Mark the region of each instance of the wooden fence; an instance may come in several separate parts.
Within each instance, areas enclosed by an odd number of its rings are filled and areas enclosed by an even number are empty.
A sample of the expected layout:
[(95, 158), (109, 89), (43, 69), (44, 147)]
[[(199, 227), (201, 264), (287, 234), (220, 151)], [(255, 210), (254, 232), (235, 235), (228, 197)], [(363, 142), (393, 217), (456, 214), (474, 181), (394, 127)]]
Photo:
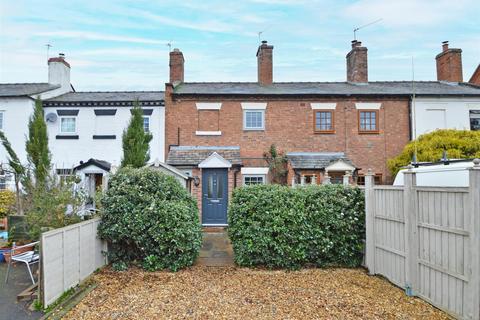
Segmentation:
[(419, 297), (458, 318), (480, 320), (480, 161), (475, 160), (475, 166), (469, 172), (469, 187), (430, 187), (416, 186), (416, 173), (410, 171), (405, 173), (404, 186), (400, 187), (388, 186), (373, 186), (373, 175), (367, 175), (365, 188), (366, 204), (366, 264), (370, 273), (383, 275), (393, 283), (405, 289), (407, 294)]
[(97, 269), (103, 266), (107, 263), (106, 258), (103, 254), (107, 249), (106, 243), (98, 238), (97, 233), (97, 229), (100, 219), (96, 218), (90, 220), (47, 232), (41, 235), (41, 276), (40, 285), (42, 304), (46, 307), (51, 304), (57, 299), (66, 291), (75, 286), (91, 274)]

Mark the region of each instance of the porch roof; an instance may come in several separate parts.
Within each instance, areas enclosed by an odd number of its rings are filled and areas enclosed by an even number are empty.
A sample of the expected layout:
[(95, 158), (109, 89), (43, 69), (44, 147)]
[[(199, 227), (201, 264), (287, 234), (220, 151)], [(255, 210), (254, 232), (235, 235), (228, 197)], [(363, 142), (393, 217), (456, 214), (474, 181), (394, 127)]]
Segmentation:
[(109, 172), (111, 168), (111, 164), (108, 162), (107, 161), (90, 158), (89, 160), (85, 162), (81, 161), (79, 165), (75, 167), (74, 166), (74, 171), (77, 171), (87, 167), (91, 165), (95, 166), (101, 169)]
[(291, 152), (287, 153), (287, 157), (293, 169), (325, 169), (325, 168), (339, 160), (341, 160), (350, 165), (356, 167), (346, 156), (343, 152)]
[(240, 155), (240, 147), (236, 146), (173, 146), (169, 151), (166, 163), (175, 166), (196, 166), (215, 152), (233, 165), (241, 165), (242, 163)]

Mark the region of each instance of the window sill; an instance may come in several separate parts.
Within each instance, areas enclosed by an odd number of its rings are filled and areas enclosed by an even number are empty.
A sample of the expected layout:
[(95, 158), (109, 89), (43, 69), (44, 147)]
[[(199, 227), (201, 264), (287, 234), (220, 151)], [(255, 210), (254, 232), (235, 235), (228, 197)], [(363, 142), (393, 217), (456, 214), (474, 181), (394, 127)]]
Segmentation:
[(314, 131), (315, 134), (335, 134), (335, 131), (333, 130), (331, 131)]
[(56, 135), (56, 139), (75, 140), (80, 138), (79, 137), (78, 135)]
[(219, 136), (223, 133), (220, 131), (197, 131), (194, 133), (198, 136)]
[(262, 132), (266, 130), (264, 128), (260, 128), (256, 129), (252, 128), (253, 129), (244, 128), (243, 131), (248, 132)]
[(92, 138), (94, 139), (103, 140), (112, 139), (116, 139), (116, 135), (93, 135)]
[(381, 133), (377, 130), (378, 131), (359, 131), (359, 134), (368, 134), (366, 135), (371, 134), (377, 134)]

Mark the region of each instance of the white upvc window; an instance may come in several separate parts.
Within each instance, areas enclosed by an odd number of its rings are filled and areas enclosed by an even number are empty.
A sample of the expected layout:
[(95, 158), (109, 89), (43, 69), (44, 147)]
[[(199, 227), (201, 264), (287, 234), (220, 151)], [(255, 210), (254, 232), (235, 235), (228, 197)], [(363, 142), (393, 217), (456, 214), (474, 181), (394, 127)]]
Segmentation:
[(150, 117), (144, 116), (143, 119), (143, 127), (145, 132), (150, 132)]
[(264, 125), (264, 121), (265, 111), (263, 110), (244, 110), (244, 130), (264, 130), (265, 126)]
[(266, 175), (243, 175), (243, 184), (244, 186), (260, 184), (266, 184)]
[(4, 130), (4, 111), (0, 111), (0, 130)]
[(76, 117), (61, 117), (60, 120), (60, 133), (65, 134), (75, 134), (76, 132)]

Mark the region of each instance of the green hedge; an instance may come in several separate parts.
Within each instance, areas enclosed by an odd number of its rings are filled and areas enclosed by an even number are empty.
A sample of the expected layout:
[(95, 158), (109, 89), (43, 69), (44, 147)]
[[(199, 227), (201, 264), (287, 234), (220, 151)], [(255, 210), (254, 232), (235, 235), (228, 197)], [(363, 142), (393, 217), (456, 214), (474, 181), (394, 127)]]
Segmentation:
[(364, 215), (364, 195), (360, 189), (338, 185), (312, 186), (293, 188), (275, 185), (258, 185), (234, 189), (229, 210), (229, 226), (228, 231), (234, 250), (236, 263), (241, 266), (264, 266), (270, 268), (279, 268), (296, 269), (306, 265), (325, 266), (342, 266), (353, 267), (361, 264), (365, 236)]
[(173, 271), (192, 265), (198, 255), (202, 240), (201, 228), (196, 202), (180, 184), (177, 180), (156, 170), (147, 168), (139, 169), (126, 168), (120, 170), (110, 178), (108, 190), (101, 200), (103, 209), (101, 222), (98, 229), (99, 235), (109, 243), (109, 257), (116, 269), (125, 269), (129, 263), (136, 262), (140, 264), (147, 270), (169, 269)]

